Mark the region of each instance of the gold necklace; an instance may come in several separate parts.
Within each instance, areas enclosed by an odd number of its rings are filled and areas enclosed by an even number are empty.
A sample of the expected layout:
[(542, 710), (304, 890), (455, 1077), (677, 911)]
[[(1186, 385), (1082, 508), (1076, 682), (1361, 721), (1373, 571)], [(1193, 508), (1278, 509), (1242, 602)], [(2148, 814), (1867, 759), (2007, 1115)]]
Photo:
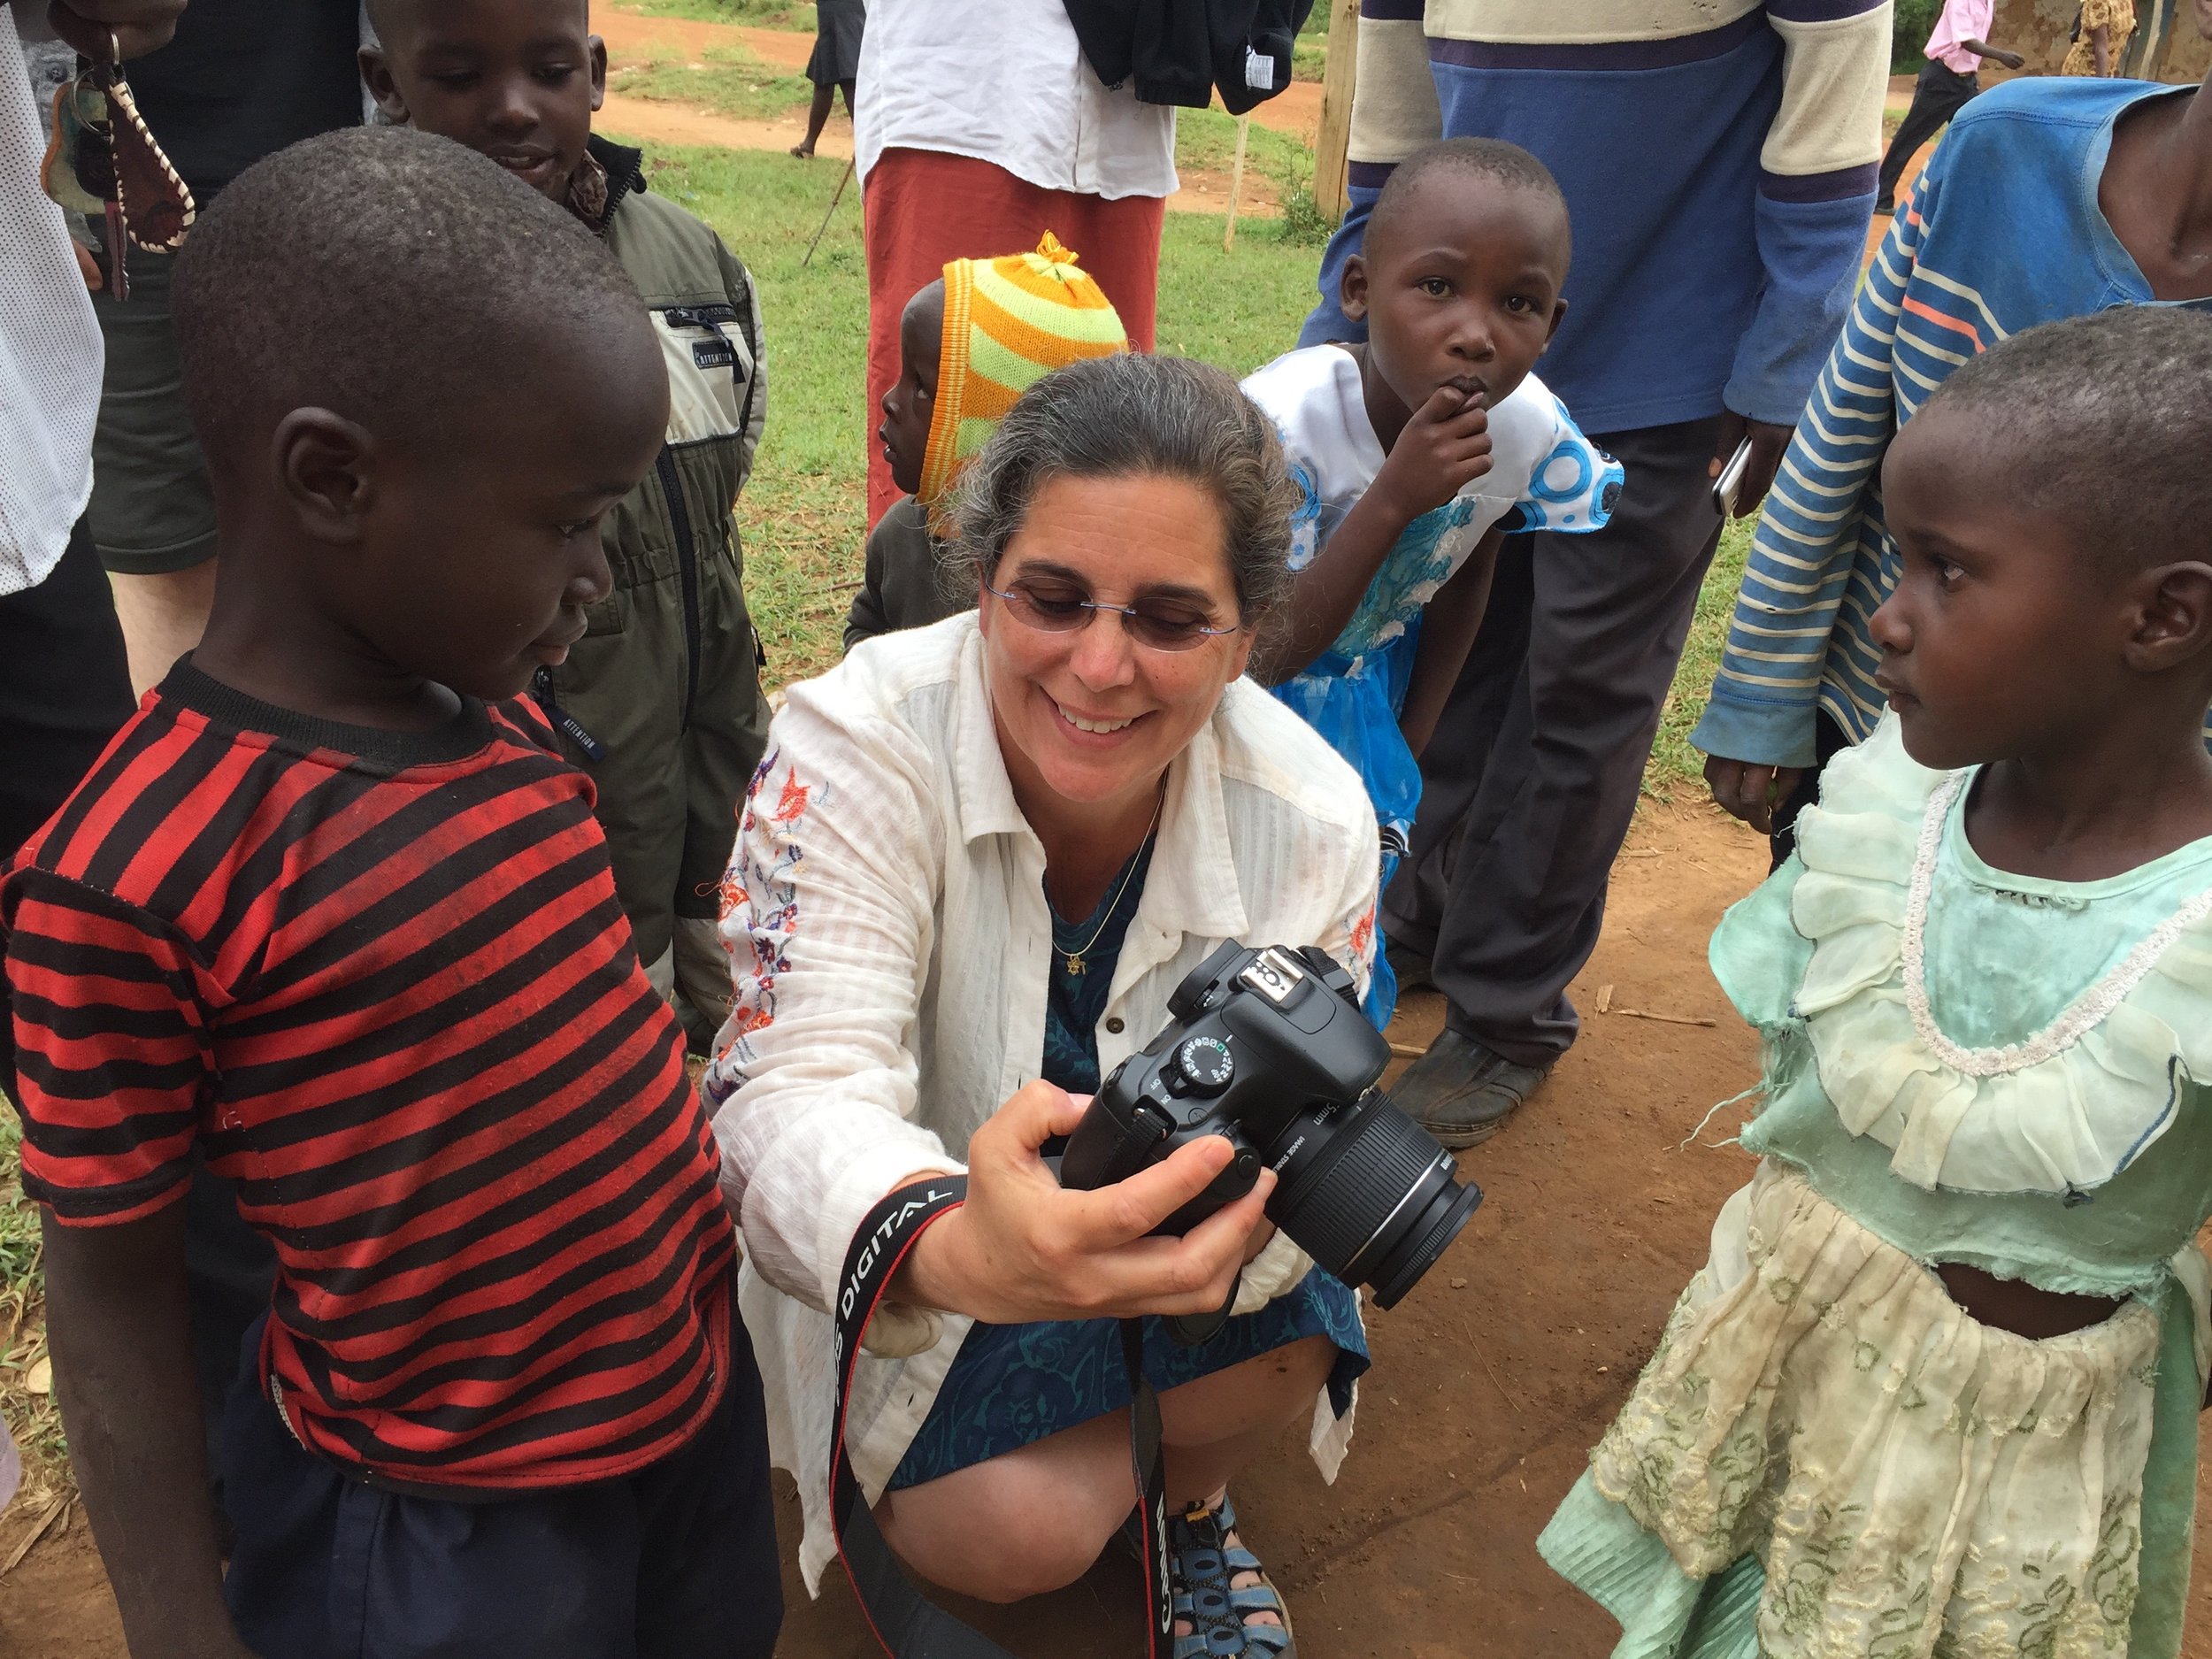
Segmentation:
[(1102, 920), (1089, 939), (1072, 949), (1062, 947), (1055, 938), (1054, 949), (1064, 956), (1065, 972), (1071, 976), (1081, 976), (1087, 971), (1087, 954), (1112, 923), (1116, 910), (1135, 873), (1145, 845), (1150, 841), (1158, 821), (1164, 797), (1164, 780), (1151, 819), (1137, 852), (1132, 855), (1121, 879), (1106, 906)]

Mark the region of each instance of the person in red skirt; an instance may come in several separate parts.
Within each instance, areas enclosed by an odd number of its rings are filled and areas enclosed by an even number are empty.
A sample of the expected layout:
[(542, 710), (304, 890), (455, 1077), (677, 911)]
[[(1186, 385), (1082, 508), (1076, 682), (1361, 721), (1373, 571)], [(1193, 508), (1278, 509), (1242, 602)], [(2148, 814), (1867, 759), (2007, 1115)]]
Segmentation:
[[(1108, 90), (1088, 64), (1061, 0), (903, 0), (869, 17), (858, 67), (855, 158), (863, 183), (870, 305), (867, 407), (873, 410), (900, 375), (900, 316), (908, 300), (956, 258), (987, 258), (1036, 244), (1048, 229), (1084, 254), (1084, 265), (1124, 321), (1132, 349), (1154, 348), (1158, 261), (1165, 197), (1176, 188), (1173, 110), (1139, 101), (1131, 87)], [(871, 527), (901, 495), (878, 446), (870, 446), (868, 511)]]

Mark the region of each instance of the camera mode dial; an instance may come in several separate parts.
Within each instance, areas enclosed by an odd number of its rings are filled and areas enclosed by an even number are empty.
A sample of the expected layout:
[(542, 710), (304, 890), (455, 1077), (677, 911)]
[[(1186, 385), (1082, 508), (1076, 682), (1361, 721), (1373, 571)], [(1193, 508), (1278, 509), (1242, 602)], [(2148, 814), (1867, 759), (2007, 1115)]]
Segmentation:
[(1217, 1037), (1194, 1037), (1181, 1044), (1175, 1055), (1175, 1068), (1185, 1086), (1178, 1092), (1208, 1097), (1217, 1095), (1228, 1087), (1235, 1074), (1234, 1059), (1227, 1045)]

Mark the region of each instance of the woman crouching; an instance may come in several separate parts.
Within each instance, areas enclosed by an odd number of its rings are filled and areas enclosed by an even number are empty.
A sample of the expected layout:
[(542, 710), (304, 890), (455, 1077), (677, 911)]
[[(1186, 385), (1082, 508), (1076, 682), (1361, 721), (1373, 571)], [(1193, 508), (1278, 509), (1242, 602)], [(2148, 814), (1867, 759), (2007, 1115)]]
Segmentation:
[[(748, 1246), (741, 1299), (764, 1364), (777, 1462), (797, 1477), (807, 1517), (802, 1562), (811, 1587), (829, 1558), (830, 1303), (850, 1240), (871, 1208), (918, 1177), (966, 1171), (968, 1202), (920, 1236), (870, 1330), (849, 1410), (847, 1449), (891, 1547), (919, 1575), (961, 1594), (1005, 1602), (1069, 1585), (1095, 1560), (1136, 1504), (1118, 1317), (1146, 1315), (1145, 1369), (1162, 1406), (1179, 1650), (1268, 1659), (1294, 1651), (1281, 1601), (1235, 1532), (1228, 1485), (1294, 1420), (1310, 1417), (1312, 1455), (1332, 1477), (1349, 1437), (1354, 1381), (1369, 1363), (1356, 1296), (1269, 1227), (1261, 1210), (1272, 1179), (1179, 1239), (1148, 1236), (1228, 1163), (1228, 1142), (1207, 1138), (1115, 1187), (1063, 1191), (1040, 1150), (1074, 1126), (1101, 1076), (1164, 1025), (1171, 991), (1223, 941), (1320, 946), (1352, 967), (1363, 994), (1372, 953), (1378, 832), (1358, 779), (1318, 736), (1241, 675), (1258, 629), (1286, 588), (1291, 488), (1271, 426), (1223, 373), (1181, 359), (1121, 356), (1063, 369), (1023, 396), (971, 472), (957, 509), (958, 554), (973, 567), (977, 612), (864, 643), (830, 674), (792, 688), (746, 813), (725, 891), (737, 1001), (707, 1080), (729, 1198)], [(1217, 1310), (1236, 1286), (1233, 1317), (1202, 1347), (1179, 1347), (1160, 1317)]]

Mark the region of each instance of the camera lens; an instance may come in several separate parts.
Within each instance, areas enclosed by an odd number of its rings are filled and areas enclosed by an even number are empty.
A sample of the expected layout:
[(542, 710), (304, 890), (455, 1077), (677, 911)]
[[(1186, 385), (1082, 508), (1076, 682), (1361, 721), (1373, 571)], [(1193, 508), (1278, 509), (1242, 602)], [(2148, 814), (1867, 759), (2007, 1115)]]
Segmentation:
[(1379, 1090), (1371, 1090), (1348, 1110), (1325, 1118), (1303, 1119), (1288, 1133), (1289, 1150), (1274, 1155), (1281, 1183), (1267, 1207), (1271, 1218), (1325, 1270), (1348, 1283), (1367, 1283), (1380, 1308), (1390, 1309), (1418, 1281), (1462, 1230), (1482, 1198), (1479, 1187), (1459, 1182), (1450, 1154)]

